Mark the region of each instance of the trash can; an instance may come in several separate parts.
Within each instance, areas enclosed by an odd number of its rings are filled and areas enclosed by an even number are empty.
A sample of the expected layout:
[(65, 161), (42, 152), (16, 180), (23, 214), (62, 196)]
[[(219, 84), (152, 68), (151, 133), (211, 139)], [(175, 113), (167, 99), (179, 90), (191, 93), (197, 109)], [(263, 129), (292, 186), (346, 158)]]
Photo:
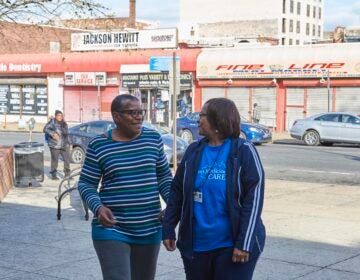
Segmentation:
[(37, 142), (22, 142), (14, 145), (14, 151), (15, 173), (15, 182), (18, 183), (25, 181), (29, 182), (30, 185), (32, 181), (44, 182), (44, 144)]

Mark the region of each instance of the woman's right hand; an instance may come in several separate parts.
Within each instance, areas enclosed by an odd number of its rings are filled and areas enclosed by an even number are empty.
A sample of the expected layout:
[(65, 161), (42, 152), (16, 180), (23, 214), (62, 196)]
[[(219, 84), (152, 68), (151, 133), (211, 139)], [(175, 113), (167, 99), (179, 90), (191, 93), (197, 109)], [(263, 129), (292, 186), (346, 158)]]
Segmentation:
[(98, 211), (97, 218), (100, 224), (105, 227), (112, 227), (116, 222), (115, 218), (111, 210), (108, 208), (104, 206), (101, 206)]
[(59, 134), (55, 132), (52, 136), (53, 139), (57, 141), (61, 140), (60, 139), (60, 138)]
[(168, 251), (174, 251), (176, 249), (176, 245), (175, 240), (165, 239), (164, 241), (163, 239), (163, 244)]

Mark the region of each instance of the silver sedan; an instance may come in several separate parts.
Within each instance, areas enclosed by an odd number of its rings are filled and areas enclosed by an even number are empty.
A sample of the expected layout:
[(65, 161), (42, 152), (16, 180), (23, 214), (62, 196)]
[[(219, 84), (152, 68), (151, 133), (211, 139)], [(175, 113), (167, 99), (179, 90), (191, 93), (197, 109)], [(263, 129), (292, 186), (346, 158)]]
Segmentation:
[(296, 120), (290, 130), (291, 137), (304, 141), (306, 145), (310, 145), (313, 146), (321, 144), (326, 145), (331, 145), (334, 143), (351, 143), (360, 144), (360, 117), (354, 114), (343, 112), (327, 112), (308, 117), (304, 119), (300, 119)]

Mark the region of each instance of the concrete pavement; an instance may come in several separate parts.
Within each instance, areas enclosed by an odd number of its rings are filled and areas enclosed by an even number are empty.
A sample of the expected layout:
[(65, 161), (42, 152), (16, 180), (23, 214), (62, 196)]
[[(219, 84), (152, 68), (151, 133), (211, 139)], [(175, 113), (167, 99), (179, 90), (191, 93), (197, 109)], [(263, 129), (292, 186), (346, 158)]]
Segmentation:
[[(277, 280), (288, 279), (317, 280), (360, 279), (360, 186), (348, 186), (302, 183), (277, 180), (266, 180), (266, 194), (263, 217), (267, 230), (268, 237), (264, 252), (257, 266), (254, 279), (259, 280), (272, 279)], [(84, 220), (78, 192), (73, 192), (63, 200), (62, 219), (57, 222), (55, 198), (59, 181), (48, 180), (48, 167), (45, 181), (40, 187), (14, 187), (0, 205), (0, 279), (15, 280), (38, 280), (71, 279), (78, 280), (101, 279), (100, 268), (92, 245), (90, 233), (90, 222)], [(181, 259), (178, 252), (170, 253), (162, 249), (160, 253), (156, 279), (167, 280), (185, 279)]]

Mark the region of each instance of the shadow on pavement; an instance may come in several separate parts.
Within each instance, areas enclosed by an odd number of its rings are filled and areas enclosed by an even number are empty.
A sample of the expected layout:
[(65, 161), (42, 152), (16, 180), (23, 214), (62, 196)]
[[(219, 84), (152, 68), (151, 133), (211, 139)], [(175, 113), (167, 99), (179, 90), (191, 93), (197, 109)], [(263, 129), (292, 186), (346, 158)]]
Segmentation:
[[(56, 220), (55, 201), (36, 201), (36, 196), (31, 195), (35, 190), (29, 190), (23, 195), (29, 199), (26, 204), (4, 202), (0, 204), (0, 218), (1, 222), (0, 235), (0, 271), (1, 279), (15, 280), (20, 279), (32, 280), (39, 279), (72, 279), (76, 280), (101, 279), (100, 268), (92, 244), (90, 230), (90, 222), (84, 221), (79, 196), (75, 193), (70, 194), (74, 208), (68, 205), (63, 211), (63, 218), (60, 222)], [(325, 243), (271, 236), (267, 240), (265, 250), (259, 262), (254, 278), (259, 280), (272, 279), (360, 279), (360, 246), (348, 247)], [(170, 280), (185, 279), (181, 259), (178, 253), (169, 253), (162, 248), (159, 258), (157, 275), (156, 279), (166, 279)], [(36, 206), (41, 203), (49, 206)], [(44, 189), (45, 195), (48, 190)]]

